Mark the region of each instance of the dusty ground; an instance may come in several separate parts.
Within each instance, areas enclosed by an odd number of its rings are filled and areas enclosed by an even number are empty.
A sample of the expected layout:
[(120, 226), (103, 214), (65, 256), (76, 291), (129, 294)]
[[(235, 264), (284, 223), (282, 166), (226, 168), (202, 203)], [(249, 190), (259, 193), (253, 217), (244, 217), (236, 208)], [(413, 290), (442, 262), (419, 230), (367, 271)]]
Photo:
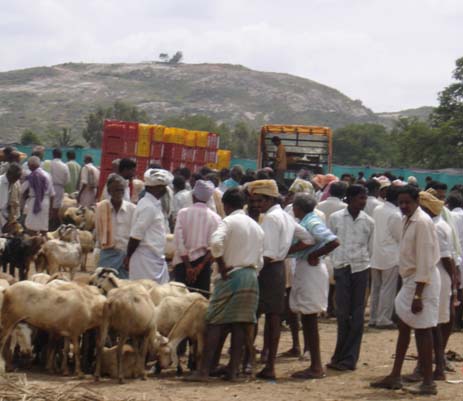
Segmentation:
[[(80, 382), (74, 378), (65, 378), (37, 373), (26, 372), (29, 383), (55, 387), (65, 383), (83, 386), (107, 397), (108, 400), (170, 400), (232, 401), (283, 400), (300, 401), (309, 399), (330, 401), (339, 400), (370, 400), (375, 401), (390, 400), (429, 399), (429, 397), (415, 397), (400, 391), (375, 390), (367, 386), (369, 382), (387, 373), (391, 369), (392, 360), (397, 332), (370, 330), (366, 330), (363, 341), (360, 361), (356, 372), (343, 373), (328, 371), (326, 378), (321, 380), (303, 381), (290, 378), (291, 373), (306, 366), (307, 362), (285, 358), (277, 358), (277, 382), (249, 381), (237, 384), (231, 384), (217, 379), (207, 384), (196, 384), (183, 382), (181, 378), (176, 378), (173, 370), (163, 372), (160, 377), (150, 377), (147, 381), (127, 380), (126, 384), (120, 385), (110, 379), (104, 379), (99, 383), (94, 383), (90, 376)], [(336, 326), (335, 321), (322, 321), (320, 326), (322, 341), (322, 356), (324, 363), (328, 361), (335, 344)], [(463, 383), (457, 384), (439, 382), (438, 387), (439, 393), (436, 399), (453, 401), (462, 400)], [(463, 354), (463, 333), (455, 333), (450, 340), (450, 349)], [(290, 333), (283, 331), (279, 351), (284, 351), (290, 348)], [(455, 363), (457, 373), (447, 374), (449, 380), (463, 380), (462, 363)], [(415, 361), (406, 361), (404, 372), (411, 372)], [(414, 345), (409, 352), (410, 356), (416, 354)], [(260, 335), (256, 344), (261, 345)], [(223, 355), (223, 363), (228, 359)]]

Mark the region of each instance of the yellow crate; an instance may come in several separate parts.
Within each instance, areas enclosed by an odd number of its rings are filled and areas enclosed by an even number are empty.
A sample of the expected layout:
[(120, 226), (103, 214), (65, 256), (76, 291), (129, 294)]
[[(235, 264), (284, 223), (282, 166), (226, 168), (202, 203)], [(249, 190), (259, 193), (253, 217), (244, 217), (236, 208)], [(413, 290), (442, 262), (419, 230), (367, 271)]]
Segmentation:
[(156, 142), (163, 142), (164, 140), (164, 133), (165, 127), (161, 125), (154, 125), (153, 128), (153, 141)]
[(204, 131), (196, 131), (196, 145), (197, 147), (206, 148), (208, 145), (208, 137), (209, 133)]
[(164, 131), (164, 142), (168, 143), (179, 144), (183, 144), (184, 142), (184, 129), (177, 128), (171, 127), (166, 127)]
[(231, 152), (232, 151), (228, 150), (219, 149), (218, 151), (217, 149), (217, 161), (216, 165), (218, 170), (219, 170), (223, 168), (228, 168), (230, 167), (231, 159)]
[(185, 130), (184, 137), (184, 143), (186, 146), (195, 147), (196, 145), (196, 131)]
[(151, 134), (151, 130), (152, 126), (147, 124), (139, 124), (138, 127), (138, 134), (137, 153), (136, 151), (137, 156), (142, 157), (148, 157), (150, 153)]

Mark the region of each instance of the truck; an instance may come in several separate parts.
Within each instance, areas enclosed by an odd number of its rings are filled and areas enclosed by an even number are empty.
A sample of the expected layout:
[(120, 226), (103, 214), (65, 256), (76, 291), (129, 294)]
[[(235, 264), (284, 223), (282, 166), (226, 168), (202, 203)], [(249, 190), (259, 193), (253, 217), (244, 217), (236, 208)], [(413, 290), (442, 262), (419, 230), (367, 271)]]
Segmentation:
[(285, 173), (285, 181), (290, 181), (294, 180), (301, 169), (306, 169), (315, 174), (322, 174), (331, 173), (332, 167), (332, 131), (329, 127), (316, 126), (294, 125), (266, 125), (261, 128), (258, 144), (258, 155), (257, 168), (273, 167), (275, 162), (276, 148), (271, 139), (275, 136), (279, 137), (286, 150), (287, 162), (287, 170)]

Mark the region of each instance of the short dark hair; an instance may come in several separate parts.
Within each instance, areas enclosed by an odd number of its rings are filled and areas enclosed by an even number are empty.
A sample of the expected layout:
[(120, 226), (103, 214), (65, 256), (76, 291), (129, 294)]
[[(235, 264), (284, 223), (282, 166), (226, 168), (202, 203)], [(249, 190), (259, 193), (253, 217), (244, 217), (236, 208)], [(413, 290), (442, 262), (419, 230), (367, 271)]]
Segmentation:
[(180, 175), (176, 175), (174, 178), (172, 183), (174, 188), (175, 189), (181, 191), (179, 190), (184, 190), (186, 186), (186, 181), (184, 176)]
[(136, 168), (136, 162), (133, 160), (129, 158), (123, 158), (119, 161), (118, 170), (120, 172), (121, 172), (125, 170), (130, 170)]
[(307, 193), (297, 193), (294, 198), (293, 205), (301, 210), (306, 214), (310, 213), (314, 210), (317, 203), (316, 199), (311, 195)]
[(367, 195), (367, 189), (363, 186), (358, 184), (354, 184), (350, 186), (349, 186), (346, 191), (346, 196), (347, 200), (349, 200), (359, 195)]
[(246, 201), (244, 193), (238, 188), (231, 188), (226, 191), (222, 197), (222, 201), (224, 205), (227, 205), (233, 209), (237, 210), (238, 209), (242, 209)]
[(92, 156), (87, 154), (87, 155), (84, 156), (84, 161), (87, 162), (92, 163), (93, 161), (93, 160)]
[(397, 202), (399, 191), (399, 187), (392, 185), (387, 187), (385, 198), (388, 202), (395, 204)]
[(380, 188), (380, 184), (378, 180), (374, 179), (369, 179), (365, 184), (365, 186), (368, 190), (369, 194), (376, 192)]
[(280, 137), (275, 135), (275, 136), (272, 137), (271, 141), (274, 142), (281, 142), (281, 138)]
[(415, 186), (410, 185), (406, 185), (402, 187), (399, 187), (398, 194), (399, 197), (402, 194), (407, 194), (411, 196), (415, 201), (418, 201), (419, 199), (419, 195), (420, 189)]
[(452, 191), (447, 197), (446, 202), (450, 209), (452, 210), (459, 207), (462, 207), (463, 203), (463, 198), (462, 194), (458, 191)]
[(179, 169), (179, 175), (181, 175), (187, 180), (191, 177), (191, 173), (190, 169), (186, 167), (183, 167)]
[(61, 158), (62, 156), (62, 152), (60, 148), (55, 148), (54, 150), (53, 148), (52, 154), (54, 158)]
[(107, 182), (106, 185), (108, 189), (112, 183), (117, 182), (121, 184), (125, 187), (127, 185), (125, 179), (119, 175), (114, 173), (113, 173), (108, 176)]
[(9, 156), (14, 150), (15, 149), (11, 146), (6, 146), (3, 150), (3, 152), (5, 156)]
[(67, 159), (70, 160), (75, 160), (76, 156), (75, 152), (71, 150), (70, 150), (66, 152)]
[(270, 178), (268, 172), (262, 169), (261, 169), (256, 172), (256, 178), (257, 180), (268, 179)]
[(341, 176), (341, 180), (343, 180), (343, 178), (348, 177), (350, 178), (348, 179), (352, 179), (353, 178), (351, 174), (349, 173), (343, 173)]
[(8, 167), (7, 172), (8, 175), (12, 175), (16, 177), (21, 177), (22, 173), (22, 168), (19, 163), (13, 162), (11, 163), (10, 163)]
[(229, 178), (230, 176), (230, 170), (227, 168), (222, 168), (219, 173), (219, 174), (221, 181), (225, 181), (224, 180)]
[(213, 173), (210, 173), (205, 176), (206, 180), (210, 181), (215, 185), (213, 186), (218, 187), (220, 183), (217, 174)]
[(199, 172), (203, 177), (205, 177), (209, 174), (213, 172), (213, 170), (206, 166), (205, 166), (201, 168)]
[(437, 190), (445, 190), (445, 192), (448, 188), (447, 184), (437, 181), (431, 181), (430, 184), (430, 188)]
[(347, 188), (347, 184), (346, 183), (341, 181), (337, 181), (332, 183), (329, 189), (329, 192), (330, 196), (336, 197), (340, 199), (341, 199), (345, 196)]

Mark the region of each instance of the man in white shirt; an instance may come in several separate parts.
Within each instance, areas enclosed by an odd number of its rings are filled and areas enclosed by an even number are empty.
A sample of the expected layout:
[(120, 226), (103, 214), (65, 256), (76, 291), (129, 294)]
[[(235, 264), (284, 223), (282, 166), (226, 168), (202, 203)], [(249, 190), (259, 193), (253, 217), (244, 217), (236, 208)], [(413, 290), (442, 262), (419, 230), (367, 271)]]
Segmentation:
[(50, 175), (40, 167), (40, 159), (35, 156), (31, 156), (28, 161), (28, 169), (30, 173), (26, 178), (21, 187), (21, 194), (26, 199), (24, 211), (26, 215), (25, 226), (28, 231), (34, 234), (38, 232), (46, 233), (49, 227), (50, 209), (54, 195), (54, 191)]
[(376, 388), (397, 389), (402, 388), (401, 372), (410, 340), (411, 330), (414, 329), (420, 367), (423, 379), (419, 386), (405, 388), (410, 392), (416, 394), (438, 394), (433, 378), (433, 343), (432, 328), (437, 325), (439, 312), (440, 280), (440, 275), (436, 266), (440, 258), (438, 241), (436, 229), (430, 217), (419, 207), (421, 195), (416, 187), (408, 185), (400, 189), (398, 203), (403, 215), (402, 235), (400, 244), (399, 271), (402, 278), (402, 286), (395, 300), (395, 308), (399, 319), (398, 324), (399, 331), (393, 368), (390, 374), (384, 378), (369, 385)]
[(218, 263), (221, 276), (215, 283), (214, 289), (206, 316), (207, 328), (204, 352), (198, 374), (193, 374), (187, 380), (207, 380), (215, 356), (220, 353), (221, 343), (226, 326), (230, 326), (232, 335), (230, 361), (227, 375), (229, 380), (234, 380), (237, 375), (243, 347), (245, 343), (245, 339), (253, 330), (256, 320), (256, 315), (259, 295), (258, 290), (257, 272), (262, 268), (263, 262), (264, 233), (261, 227), (242, 210), (245, 200), (243, 193), (237, 188), (233, 188), (226, 191), (223, 197), (223, 202), (226, 216), (212, 235), (210, 242), (211, 253)]
[(193, 201), (191, 191), (186, 189), (186, 181), (184, 177), (180, 175), (174, 176), (173, 183), (174, 194), (173, 201), (173, 205), (171, 217), (173, 223), (172, 226), (174, 227), (178, 212), (182, 209), (193, 205)]
[[(457, 232), (460, 243), (460, 248), (463, 249), (463, 197), (460, 191), (456, 190), (452, 190), (448, 196), (446, 202), (447, 207), (451, 212), (453, 219), (455, 228)], [(463, 280), (462, 281), (463, 273), (463, 261), (461, 257), (454, 261), (457, 265), (458, 270), (457, 274), (459, 279), (458, 298), (461, 304), (456, 307), (455, 319), (457, 327), (461, 328), (462, 326), (463, 305), (461, 302), (462, 298)]]
[(277, 352), (280, 334), (281, 316), (285, 308), (285, 269), (284, 262), (294, 237), (300, 241), (310, 245), (314, 243), (314, 238), (287, 213), (283, 211), (278, 201), (280, 196), (276, 182), (272, 180), (258, 180), (250, 183), (247, 188), (251, 195), (253, 203), (264, 215), (261, 225), (264, 232), (264, 266), (259, 275), (259, 290), (260, 296), (258, 314), (265, 313), (264, 346), (264, 351), (268, 349), (268, 355), (264, 369), (257, 374), (259, 378), (275, 380), (275, 360)]
[(371, 294), (370, 317), (369, 326), (382, 329), (395, 328), (392, 318), (394, 307), (394, 301), (398, 288), (398, 282), (399, 274), (398, 270), (399, 260), (399, 249), (402, 227), (402, 218), (399, 210), (397, 206), (398, 187), (391, 186), (387, 189), (385, 202), (375, 208), (373, 215), (375, 225), (375, 229), (373, 251), (371, 262)]
[(100, 173), (98, 169), (93, 165), (93, 158), (89, 155), (84, 156), (84, 165), (81, 170), (80, 185), (80, 190), (78, 196), (78, 201), (81, 206), (86, 207), (96, 204), (96, 196)]
[(129, 271), (129, 279), (133, 280), (140, 279), (151, 279), (161, 284), (163, 284), (169, 281), (169, 277), (164, 254), (165, 250), (166, 234), (165, 219), (162, 210), (160, 199), (166, 192), (166, 188), (171, 182), (173, 178), (169, 171), (158, 169), (148, 169), (144, 175), (144, 179), (146, 192), (144, 197), (139, 201), (136, 207), (132, 223), (127, 251), (127, 257), (125, 262), (125, 266)]
[(173, 259), (175, 280), (186, 284), (203, 292), (203, 294), (207, 294), (210, 289), (210, 281), (212, 257), (208, 248), (212, 233), (216, 230), (221, 220), (221, 217), (207, 207), (207, 203), (212, 196), (215, 188), (212, 182), (203, 180), (197, 180), (193, 189), (193, 205), (187, 208), (181, 209), (178, 213), (174, 233), (174, 242), (176, 251)]
[(107, 186), (110, 200), (103, 200), (97, 204), (96, 213), (96, 229), (97, 247), (101, 249), (99, 262), (98, 266), (112, 268), (116, 270), (120, 278), (128, 279), (128, 273), (124, 266), (124, 260), (125, 260), (132, 222), (133, 215), (135, 210), (135, 205), (123, 199), (126, 185), (125, 180), (120, 176), (116, 174), (112, 174), (108, 177)]
[(336, 348), (328, 367), (337, 370), (355, 370), (359, 357), (363, 331), (365, 307), (365, 296), (369, 275), (370, 257), (372, 248), (374, 231), (374, 222), (363, 210), (367, 200), (367, 191), (365, 187), (358, 185), (352, 185), (346, 190), (346, 195), (348, 207), (332, 214), (329, 219), (328, 226), (338, 238), (341, 245), (332, 252), (331, 259), (334, 267), (336, 308), (336, 314), (338, 329)]
[(70, 182), (70, 174), (68, 166), (61, 160), (62, 154), (61, 149), (55, 148), (52, 153), (53, 155), (53, 159), (50, 163), (50, 174), (52, 179), (55, 195), (53, 200), (52, 211), (52, 220), (51, 229), (54, 230), (59, 226), (59, 222), (58, 211), (62, 206), (63, 199), (64, 195), (64, 189), (66, 185)]
[[(329, 189), (329, 196), (326, 200), (321, 202), (316, 206), (316, 210), (322, 211), (325, 215), (326, 223), (328, 224), (331, 214), (335, 212), (346, 208), (347, 204), (341, 200), (346, 196), (347, 184), (341, 180), (336, 182), (332, 182)], [(327, 312), (328, 316), (335, 317), (335, 308), (334, 295), (335, 291), (333, 266), (331, 256), (327, 255), (325, 258), (325, 262), (330, 276), (330, 283), (328, 301), (328, 307)]]
[(22, 167), (17, 163), (9, 163), (6, 173), (0, 176), (0, 233), (4, 229), (8, 231), (7, 225), (16, 222), (20, 216), (20, 190), (21, 186), (19, 180), (22, 174)]
[(365, 186), (368, 191), (368, 196), (366, 205), (364, 211), (366, 213), (371, 217), (373, 217), (373, 213), (376, 207), (384, 203), (378, 200), (380, 185), (379, 181), (375, 179), (371, 179), (366, 182)]
[(347, 188), (347, 184), (342, 181), (338, 181), (331, 184), (329, 197), (324, 201), (318, 203), (316, 209), (321, 210), (325, 215), (326, 220), (328, 223), (331, 214), (335, 212), (346, 208), (347, 204), (341, 200), (345, 197)]

